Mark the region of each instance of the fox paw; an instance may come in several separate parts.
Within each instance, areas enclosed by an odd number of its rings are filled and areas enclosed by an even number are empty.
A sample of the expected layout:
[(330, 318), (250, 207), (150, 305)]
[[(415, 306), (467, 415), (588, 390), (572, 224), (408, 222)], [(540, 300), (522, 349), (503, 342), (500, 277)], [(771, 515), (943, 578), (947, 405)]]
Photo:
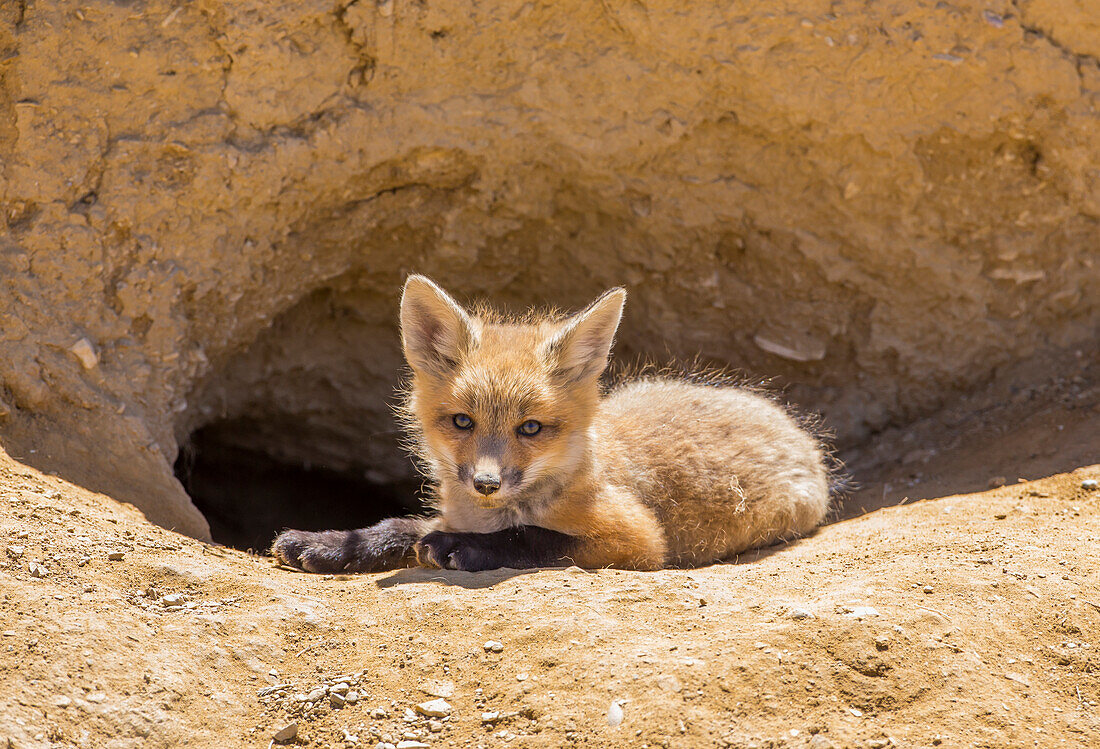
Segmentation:
[(275, 540), (271, 550), (277, 562), (310, 572), (321, 573), (343, 572), (348, 561), (345, 546), (333, 537), (333, 532), (316, 532), (289, 530), (280, 534)]
[(502, 566), (499, 549), (477, 536), (492, 536), (492, 534), (452, 533), (434, 531), (424, 536), (417, 545), (416, 550), (418, 562), (423, 566), (437, 567), (443, 569), (470, 571), (479, 571), (498, 568)]

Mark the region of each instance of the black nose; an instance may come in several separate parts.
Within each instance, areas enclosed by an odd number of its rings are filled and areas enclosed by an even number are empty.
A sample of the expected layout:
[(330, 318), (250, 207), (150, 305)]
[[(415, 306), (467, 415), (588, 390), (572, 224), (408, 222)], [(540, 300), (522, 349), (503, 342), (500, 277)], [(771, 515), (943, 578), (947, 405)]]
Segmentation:
[(496, 492), (500, 487), (500, 477), (494, 474), (485, 472), (476, 474), (473, 478), (473, 483), (476, 490), (480, 493), (487, 496)]

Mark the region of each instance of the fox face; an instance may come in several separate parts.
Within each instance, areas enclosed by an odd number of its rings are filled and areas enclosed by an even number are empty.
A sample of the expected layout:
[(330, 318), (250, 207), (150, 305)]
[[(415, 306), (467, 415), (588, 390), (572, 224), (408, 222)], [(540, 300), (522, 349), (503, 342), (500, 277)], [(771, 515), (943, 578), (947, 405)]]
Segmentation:
[(578, 314), (509, 321), (488, 312), (469, 313), (425, 276), (410, 276), (405, 286), (401, 304), (402, 343), (413, 377), (405, 410), (419, 441), (417, 449), (448, 501), (465, 501), (482, 508), (499, 508), (537, 502), (565, 483), (585, 463), (589, 427), (599, 400), (598, 379), (605, 368), (626, 297), (622, 289), (611, 289)]

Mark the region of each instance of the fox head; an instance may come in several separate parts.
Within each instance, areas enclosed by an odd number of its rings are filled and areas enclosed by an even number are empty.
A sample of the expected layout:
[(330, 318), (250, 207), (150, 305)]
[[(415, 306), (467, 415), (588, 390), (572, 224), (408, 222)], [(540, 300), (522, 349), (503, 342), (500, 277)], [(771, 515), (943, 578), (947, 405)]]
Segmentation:
[(584, 310), (572, 316), (534, 316), (518, 321), (504, 319), (486, 310), (467, 311), (427, 277), (416, 275), (407, 278), (401, 302), (401, 332), (405, 355), (413, 374), (405, 411), (418, 443), (415, 448), (448, 500), (466, 500), (481, 508), (495, 508), (532, 500), (568, 480), (585, 459), (589, 427), (600, 398), (599, 378), (606, 367), (627, 294), (620, 287), (607, 291)]

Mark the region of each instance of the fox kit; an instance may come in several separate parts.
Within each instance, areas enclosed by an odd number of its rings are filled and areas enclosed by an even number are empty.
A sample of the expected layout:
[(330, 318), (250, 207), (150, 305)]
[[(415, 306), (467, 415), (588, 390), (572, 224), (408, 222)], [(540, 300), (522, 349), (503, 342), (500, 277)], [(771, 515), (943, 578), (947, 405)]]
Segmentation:
[(467, 311), (427, 277), (410, 276), (401, 299), (401, 330), (405, 354), (413, 374), (404, 409), (417, 455), (436, 489), (434, 518), (394, 518), (358, 531), (283, 532), (272, 546), (277, 560), (312, 572), (375, 571), (414, 564), (464, 570), (565, 565), (645, 569), (709, 564), (750, 549), (806, 534), (823, 520), (829, 501), (827, 470), (819, 443), (775, 403), (748, 390), (653, 377), (627, 382), (603, 396), (600, 384), (627, 295), (622, 288), (609, 290), (578, 314), (509, 320), (486, 310)]

